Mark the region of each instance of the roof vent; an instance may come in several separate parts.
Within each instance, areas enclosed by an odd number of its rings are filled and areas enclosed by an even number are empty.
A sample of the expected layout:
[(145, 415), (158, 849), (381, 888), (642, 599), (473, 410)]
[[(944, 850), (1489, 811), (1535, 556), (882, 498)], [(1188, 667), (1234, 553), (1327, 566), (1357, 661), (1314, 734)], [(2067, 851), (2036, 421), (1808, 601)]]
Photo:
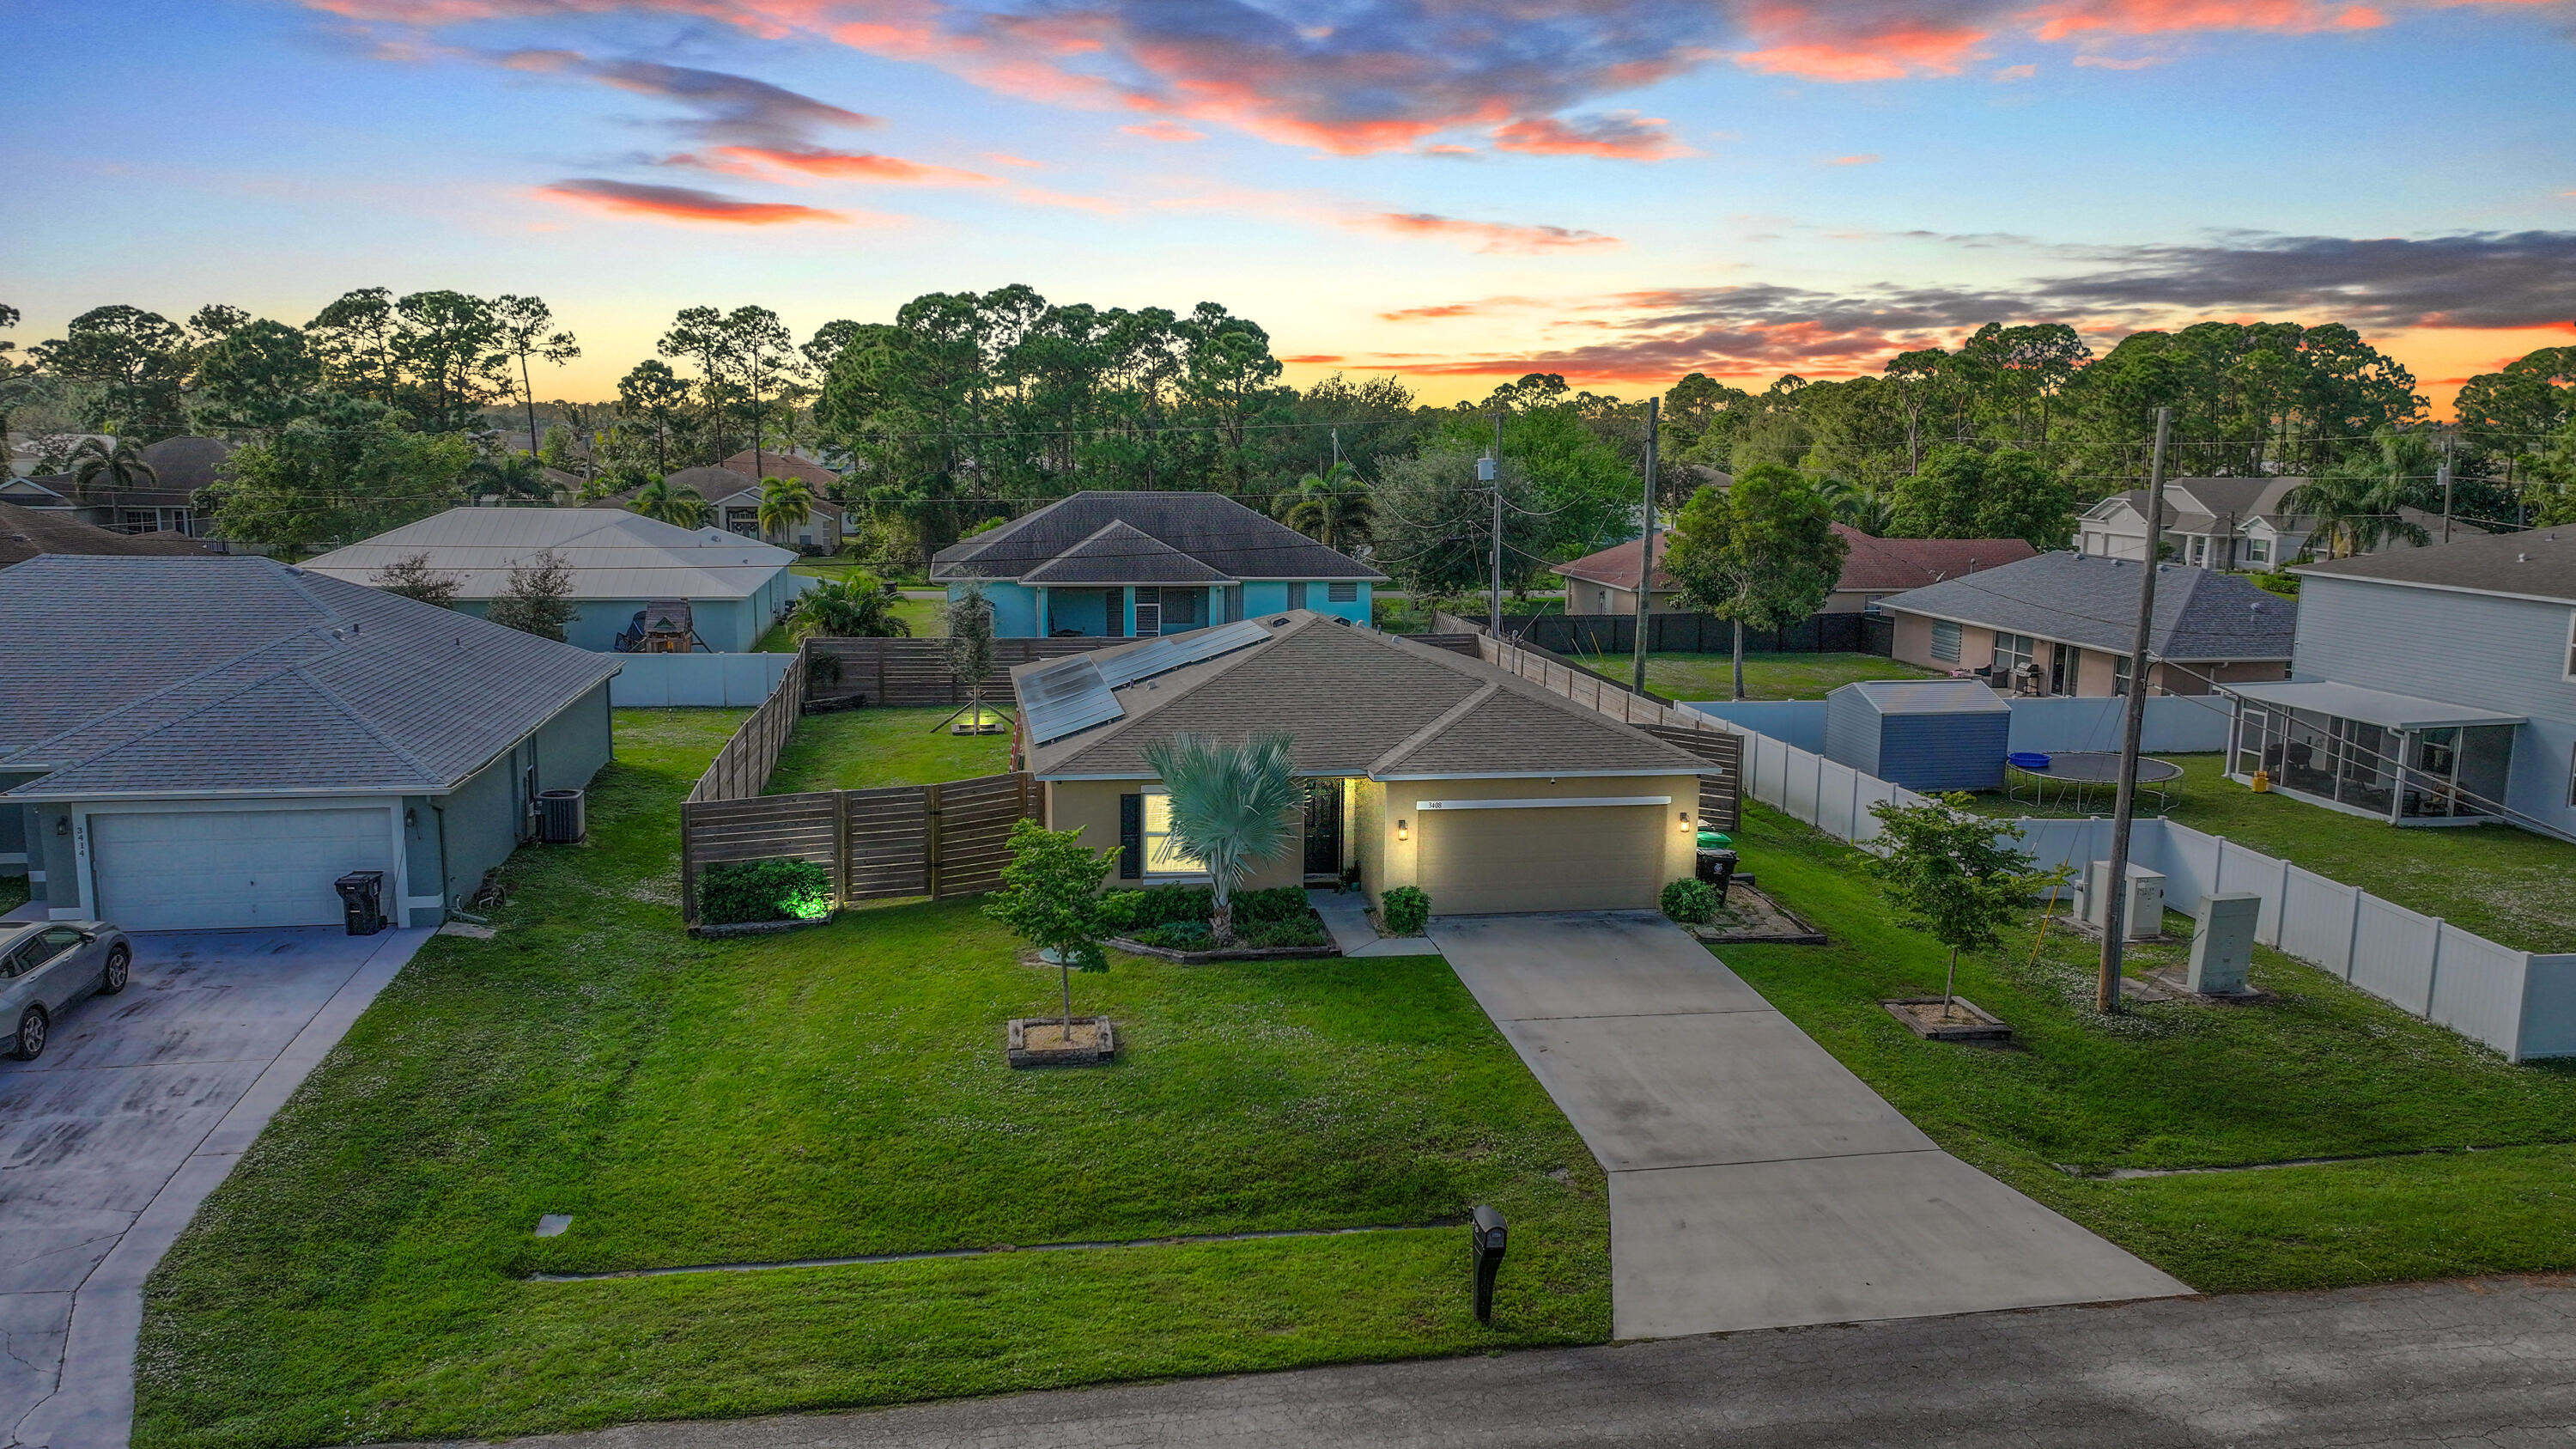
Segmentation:
[(1276, 628), (1285, 627), (1291, 622), (1289, 618), (1285, 616), (1281, 616), (1270, 621), (1270, 627)]

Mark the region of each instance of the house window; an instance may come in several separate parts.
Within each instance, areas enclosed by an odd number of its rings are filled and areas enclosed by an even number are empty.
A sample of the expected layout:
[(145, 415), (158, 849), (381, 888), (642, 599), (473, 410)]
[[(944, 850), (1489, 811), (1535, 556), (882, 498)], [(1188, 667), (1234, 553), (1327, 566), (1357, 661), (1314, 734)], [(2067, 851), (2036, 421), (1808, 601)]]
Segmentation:
[(1287, 608), (1293, 610), (1306, 608), (1307, 599), (1307, 584), (1302, 581), (1293, 581), (1286, 584), (1287, 596)]
[(1166, 793), (1154, 791), (1145, 793), (1142, 800), (1142, 842), (1146, 876), (1205, 875), (1207, 866), (1203, 860), (1186, 852), (1171, 836), (1170, 800)]
[(1328, 601), (1334, 603), (1355, 603), (1357, 599), (1357, 582), (1333, 582), (1328, 584)]
[(2259, 538), (2249, 538), (2244, 541), (2245, 557), (2249, 564), (2268, 564), (2270, 560), (2270, 542)]
[(2208, 550), (2207, 546), (2209, 541), (2206, 536), (2195, 536), (2190, 537), (2189, 552), (2189, 562), (2196, 566), (2206, 564)]
[(2571, 613), (2569, 639), (2566, 664), (2566, 677), (2576, 680), (2576, 613)]
[(2038, 642), (2031, 636), (1999, 632), (1995, 636), (1991, 676), (1999, 685), (2013, 678), (2018, 671), (2033, 665)]
[(1947, 620), (1933, 620), (1931, 629), (1930, 652), (1935, 660), (1954, 664), (1960, 661), (1963, 629), (1960, 623)]
[(2117, 654), (2113, 657), (2113, 696), (2118, 697), (2125, 697), (2130, 693), (2131, 683), (2132, 659), (2128, 654)]

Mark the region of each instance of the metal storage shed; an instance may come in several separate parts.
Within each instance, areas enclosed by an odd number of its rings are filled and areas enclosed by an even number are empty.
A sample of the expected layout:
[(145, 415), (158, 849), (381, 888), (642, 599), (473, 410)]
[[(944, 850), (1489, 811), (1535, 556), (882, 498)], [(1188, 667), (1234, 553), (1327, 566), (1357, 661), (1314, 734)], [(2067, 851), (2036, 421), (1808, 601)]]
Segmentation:
[(1916, 791), (1989, 790), (2002, 787), (2011, 721), (2011, 706), (1984, 683), (1971, 679), (1866, 681), (1840, 686), (1827, 696), (1826, 755), (1829, 759)]

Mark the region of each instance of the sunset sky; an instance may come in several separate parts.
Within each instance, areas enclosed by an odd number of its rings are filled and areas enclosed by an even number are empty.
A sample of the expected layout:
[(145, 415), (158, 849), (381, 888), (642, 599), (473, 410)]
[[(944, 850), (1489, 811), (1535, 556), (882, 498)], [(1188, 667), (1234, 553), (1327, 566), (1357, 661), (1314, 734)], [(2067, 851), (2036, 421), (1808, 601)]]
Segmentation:
[(1180, 309), (1211, 299), (1266, 326), (1292, 378), (1396, 370), (1438, 402), (1535, 370), (1634, 396), (1696, 369), (1742, 381), (1874, 371), (1892, 350), (1953, 339), (1982, 321), (2066, 320), (2104, 347), (2128, 330), (2214, 318), (2346, 319), (2401, 357), (2430, 394), (2533, 348), (2576, 340), (2576, 3), (2311, 3), (2307, 0), (1742, 0), (1326, 0), (1252, 5), (1235, 0), (637, 0), (16, 0), (10, 17), (9, 164), (0, 300), (23, 308), (22, 346), (93, 304), (125, 301), (178, 317), (216, 300), (296, 323), (353, 286), (542, 294), (585, 349), (541, 395), (604, 397), (683, 305), (770, 305), (802, 334), (835, 316), (880, 321), (914, 294), (1029, 283), (1053, 300)]

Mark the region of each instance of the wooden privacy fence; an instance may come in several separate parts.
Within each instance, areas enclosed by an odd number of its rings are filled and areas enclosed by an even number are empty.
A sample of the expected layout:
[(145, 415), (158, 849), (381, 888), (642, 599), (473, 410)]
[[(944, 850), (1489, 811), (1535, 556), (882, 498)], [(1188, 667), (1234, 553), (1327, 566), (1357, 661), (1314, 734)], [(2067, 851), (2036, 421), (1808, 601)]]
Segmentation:
[[(1746, 628), (1745, 641), (1747, 652), (1863, 652), (1889, 656), (1893, 646), (1893, 621), (1857, 613), (1819, 613), (1778, 629)], [(1635, 648), (1636, 621), (1633, 615), (1505, 615), (1502, 628), (1506, 637), (1558, 653), (1627, 654)], [(1727, 653), (1733, 649), (1733, 623), (1702, 611), (1650, 614), (1648, 624), (1649, 651)]]
[[(943, 638), (819, 638), (805, 640), (806, 657), (811, 665), (808, 699), (824, 707), (964, 705), (968, 696), (950, 671)], [(1011, 703), (1010, 669), (1033, 660), (1056, 658), (1137, 642), (1122, 638), (996, 638), (995, 663), (982, 688), (985, 700), (1004, 705)]]
[(810, 658), (802, 649), (772, 692), (726, 743), (693, 788), (684, 805), (749, 798), (760, 796), (801, 713)]
[(706, 867), (725, 862), (781, 858), (814, 862), (827, 868), (835, 908), (867, 901), (909, 897), (945, 898), (995, 890), (1010, 856), (1006, 841), (1016, 821), (1039, 816), (1042, 794), (1032, 775), (1016, 772), (938, 784), (688, 802), (681, 807), (683, 918), (697, 921), (698, 883)]

